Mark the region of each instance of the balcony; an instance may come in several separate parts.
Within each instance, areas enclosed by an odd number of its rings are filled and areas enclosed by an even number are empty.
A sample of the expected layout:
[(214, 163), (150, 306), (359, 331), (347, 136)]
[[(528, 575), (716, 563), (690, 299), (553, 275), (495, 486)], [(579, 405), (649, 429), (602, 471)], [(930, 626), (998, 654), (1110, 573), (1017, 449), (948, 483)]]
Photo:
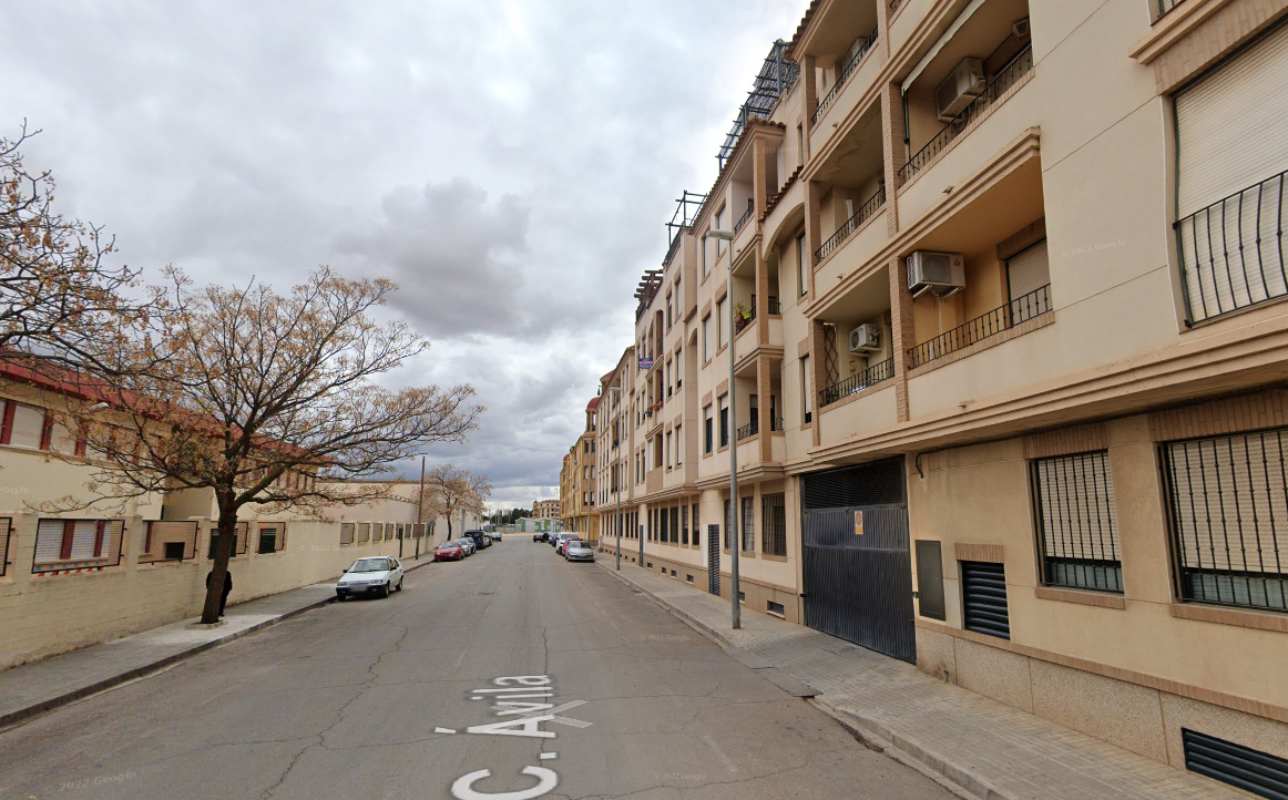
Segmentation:
[(1288, 268), (1284, 256), (1284, 197), (1286, 172), (1281, 172), (1180, 219), (1174, 224), (1186, 310), (1186, 323), (1190, 325), (1288, 295)]
[(877, 214), (884, 206), (886, 198), (885, 188), (882, 184), (873, 195), (860, 205), (857, 211), (844, 222), (838, 228), (815, 252), (815, 264), (820, 263), (838, 250), (847, 239), (866, 222)]
[(894, 377), (895, 371), (894, 358), (888, 358), (826, 387), (819, 392), (819, 407), (826, 407), (844, 398), (862, 391)]
[(736, 431), (736, 440), (740, 442), (748, 438), (755, 436), (759, 433), (758, 420), (754, 414), (750, 422), (740, 427)]
[(1033, 320), (1051, 311), (1050, 285), (1046, 284), (1007, 303), (991, 310), (907, 350), (909, 368), (914, 369), (991, 338), (1028, 321)]
[(846, 443), (856, 438), (892, 429), (897, 423), (897, 407), (893, 381), (885, 381), (877, 384), (871, 391), (862, 391), (846, 397), (846, 402), (837, 402), (816, 412), (815, 416), (819, 427), (820, 444), (825, 447)]
[(873, 29), (870, 33), (859, 38), (855, 43), (853, 48), (838, 69), (835, 81), (830, 90), (820, 99), (812, 115), (812, 122), (816, 125), (834, 103), (842, 90), (865, 57), (875, 44), (877, 39), (877, 30)]
[(898, 186), (903, 186), (937, 160), (955, 140), (968, 131), (995, 106), (1009, 97), (1009, 91), (1033, 70), (1033, 59), (1031, 46), (1026, 46), (986, 82), (985, 90), (951, 121), (946, 124), (906, 161), (897, 171)]
[(754, 213), (754, 203), (749, 199), (745, 210), (736, 221), (734, 225), (734, 232), (736, 233), (740, 231), (752, 217)]

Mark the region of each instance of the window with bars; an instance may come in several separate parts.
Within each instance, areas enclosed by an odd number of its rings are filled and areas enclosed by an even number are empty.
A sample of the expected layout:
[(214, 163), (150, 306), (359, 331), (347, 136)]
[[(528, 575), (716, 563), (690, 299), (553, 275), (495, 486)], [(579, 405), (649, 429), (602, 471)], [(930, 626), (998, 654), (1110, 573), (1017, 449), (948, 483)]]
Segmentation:
[(754, 497), (746, 496), (741, 498), (741, 547), (744, 552), (750, 552), (754, 550)]
[(680, 541), (680, 510), (678, 506), (670, 507), (670, 529), (671, 535), (670, 542), (677, 545)]
[(1117, 527), (1114, 491), (1107, 450), (1037, 459), (1031, 462), (1031, 476), (1036, 526), (1043, 584), (1047, 585), (1119, 593), (1123, 591), (1121, 556)]
[(114, 566), (120, 563), (125, 523), (121, 520), (91, 519), (67, 519), (53, 518), (38, 520), (32, 572), (37, 573), (63, 570)]
[(692, 543), (695, 547), (700, 545), (700, 534), (699, 505), (694, 503), (691, 510), (692, 530)]
[(1288, 481), (1285, 471), (1286, 428), (1163, 443), (1161, 452), (1170, 509), (1170, 522), (1179, 596), (1186, 601), (1282, 612), (1288, 611)]
[(679, 508), (680, 513), (681, 527), (681, 545), (689, 545), (689, 508), (687, 504)]
[(767, 555), (786, 556), (786, 518), (785, 495), (780, 493), (762, 495), (762, 551)]

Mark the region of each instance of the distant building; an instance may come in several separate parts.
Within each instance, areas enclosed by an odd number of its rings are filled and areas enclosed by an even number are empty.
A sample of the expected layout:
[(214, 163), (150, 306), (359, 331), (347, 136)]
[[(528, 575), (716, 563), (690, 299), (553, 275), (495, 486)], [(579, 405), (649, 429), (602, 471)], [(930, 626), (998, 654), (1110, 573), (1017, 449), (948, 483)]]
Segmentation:
[(560, 519), (560, 501), (557, 499), (549, 500), (534, 500), (532, 510), (532, 517), (536, 519)]

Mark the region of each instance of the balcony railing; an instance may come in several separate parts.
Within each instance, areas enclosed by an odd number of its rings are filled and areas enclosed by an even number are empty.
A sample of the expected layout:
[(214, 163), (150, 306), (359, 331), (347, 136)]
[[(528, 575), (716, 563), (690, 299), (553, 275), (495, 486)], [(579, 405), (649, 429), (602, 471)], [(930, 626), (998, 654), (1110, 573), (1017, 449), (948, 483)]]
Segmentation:
[(897, 178), (900, 186), (930, 164), (959, 136), (976, 120), (1006, 94), (1008, 90), (1033, 69), (1033, 60), (1031, 46), (1027, 46), (987, 82), (984, 92), (967, 106), (958, 116), (948, 123), (904, 164), (898, 171)]
[(1152, 22), (1156, 22), (1175, 8), (1181, 4), (1185, 0), (1154, 0), (1153, 5), (1153, 12)]
[(736, 434), (736, 440), (741, 441), (754, 435), (758, 434), (758, 418), (753, 414), (751, 421), (747, 424), (737, 429)]
[(881, 184), (873, 196), (864, 202), (855, 213), (840, 226), (815, 252), (815, 262), (819, 263), (836, 251), (845, 240), (883, 207), (886, 199), (884, 184)]
[(740, 231), (752, 216), (754, 211), (754, 204), (749, 202), (746, 209), (734, 224), (734, 232), (736, 233)]
[(874, 29), (870, 34), (860, 40), (859, 45), (840, 67), (834, 84), (826, 95), (819, 100), (811, 120), (816, 124), (835, 101), (844, 86), (877, 40), (877, 30)]
[(820, 406), (826, 406), (850, 395), (894, 377), (894, 359), (890, 358), (870, 366), (866, 369), (828, 386), (820, 391)]
[(1176, 221), (1175, 226), (1188, 324), (1208, 319), (1288, 294), (1288, 266), (1285, 262), (1284, 199), (1286, 172), (1282, 172)]
[(910, 367), (917, 367), (979, 342), (1050, 311), (1049, 283), (1014, 299), (1009, 303), (989, 311), (929, 340), (923, 342), (908, 350)]
[(768, 313), (771, 315), (781, 315), (781, 300), (777, 297), (770, 297), (768, 300)]
[(770, 422), (770, 428), (771, 432), (780, 432), (784, 431), (784, 424), (782, 416), (771, 417)]

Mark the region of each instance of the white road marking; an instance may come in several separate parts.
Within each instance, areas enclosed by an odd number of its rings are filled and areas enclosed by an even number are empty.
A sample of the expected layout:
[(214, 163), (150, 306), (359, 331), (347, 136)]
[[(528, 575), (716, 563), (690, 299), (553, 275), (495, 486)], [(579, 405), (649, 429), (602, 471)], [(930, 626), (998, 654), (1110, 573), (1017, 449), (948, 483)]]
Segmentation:
[(539, 755), (539, 760), (551, 760), (557, 758), (557, 753), (553, 752), (544, 752)]
[(435, 733), (446, 734), (455, 734), (456, 730), (450, 728), (440, 727), (435, 727), (434, 730)]
[(738, 773), (737, 768), (729, 757), (724, 752), (710, 735), (706, 733), (703, 737), (704, 742), (712, 749), (724, 765), (728, 772), (733, 773)]

